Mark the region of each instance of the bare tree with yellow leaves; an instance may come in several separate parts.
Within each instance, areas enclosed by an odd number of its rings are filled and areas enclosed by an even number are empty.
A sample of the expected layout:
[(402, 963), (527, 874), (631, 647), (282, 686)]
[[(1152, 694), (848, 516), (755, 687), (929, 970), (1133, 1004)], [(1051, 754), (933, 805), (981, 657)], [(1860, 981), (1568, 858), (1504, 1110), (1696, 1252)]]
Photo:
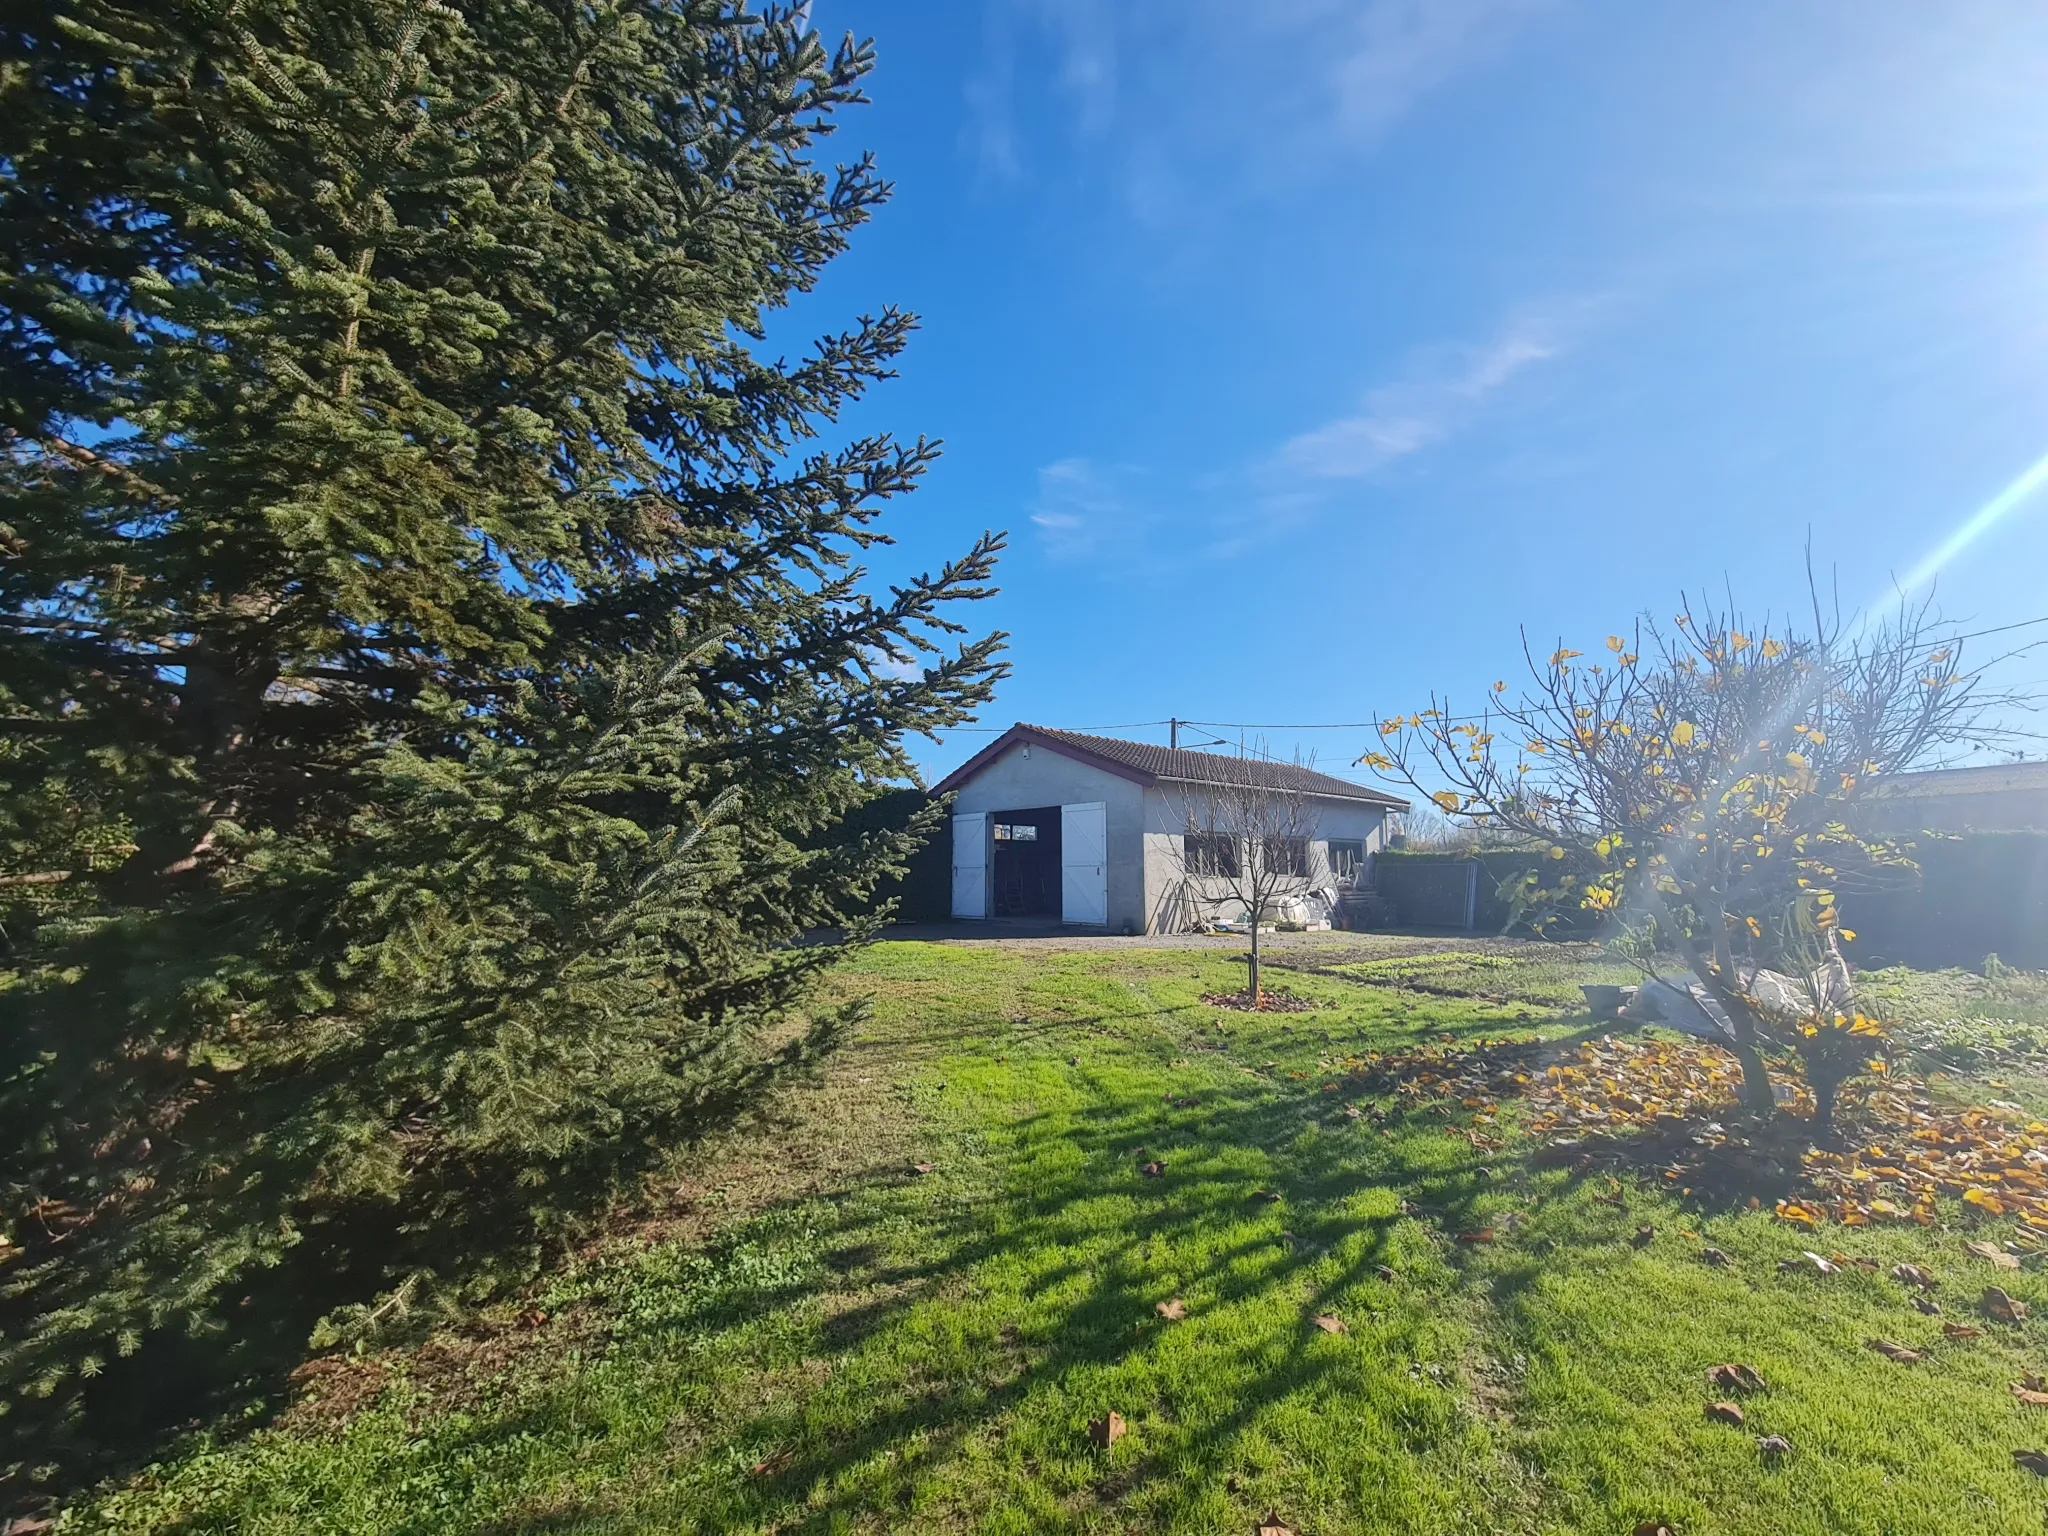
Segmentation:
[(1674, 994), (1712, 1022), (1742, 1066), (1745, 1107), (1766, 1115), (1774, 1105), (1762, 1052), (1778, 1045), (1798, 1052), (1820, 1106), (1817, 1134), (1828, 1137), (1836, 1088), (1868, 1058), (1881, 1031), (1855, 1009), (1842, 912), (1857, 894), (1914, 879), (1910, 846), (1857, 831), (1856, 800), (1876, 777), (1914, 767), (1982, 731), (1999, 703), (1928, 602), (1903, 603), (1883, 621), (1853, 624), (1826, 618), (1818, 601), (1805, 633), (1767, 622), (1752, 628), (1730, 604), (1685, 605), (1669, 629), (1644, 619), (1629, 636), (1610, 636), (1598, 661), (1561, 645), (1545, 659), (1524, 645), (1531, 682), (1512, 702), (1502, 681), (1481, 713), (1460, 716), (1447, 699), (1381, 726), (1383, 746), (1360, 761), (1426, 794), (1450, 817), (1525, 839), (1547, 855), (1517, 893), (1517, 908), (1540, 930), (1571, 909), (1607, 915), (1653, 979), (1657, 952), (1679, 954), (1693, 979)]

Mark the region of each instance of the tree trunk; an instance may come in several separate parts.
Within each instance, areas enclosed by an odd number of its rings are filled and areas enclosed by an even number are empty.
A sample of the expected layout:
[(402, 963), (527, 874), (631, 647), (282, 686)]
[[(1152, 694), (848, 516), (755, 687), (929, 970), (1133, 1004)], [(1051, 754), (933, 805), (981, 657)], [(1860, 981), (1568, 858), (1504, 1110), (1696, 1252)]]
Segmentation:
[(1742, 1069), (1741, 1102), (1746, 1110), (1760, 1117), (1768, 1117), (1774, 1114), (1776, 1106), (1768, 1071), (1752, 1040), (1743, 1038), (1746, 1031), (1738, 1021), (1736, 1037), (1729, 1047)]
[(1727, 958), (1725, 970), (1714, 958), (1686, 939), (1653, 879), (1646, 890), (1660, 927), (1677, 941), (1695, 978), (1720, 1005), (1728, 1018), (1732, 1034), (1729, 1048), (1741, 1067), (1743, 1079), (1739, 1098), (1745, 1110), (1763, 1119), (1773, 1116), (1776, 1108), (1768, 1071), (1756, 1046), (1753, 1016), (1747, 1006), (1732, 995), (1733, 957), (1724, 933), (1717, 938), (1714, 951)]
[(1809, 1070), (1809, 1081), (1815, 1096), (1816, 1110), (1813, 1139), (1816, 1144), (1825, 1145), (1833, 1142), (1833, 1116), (1841, 1080), (1827, 1080), (1815, 1077)]
[(1754, 1014), (1732, 986), (1733, 971), (1702, 972), (1695, 960), (1694, 972), (1710, 997), (1719, 1003), (1729, 1022), (1732, 1034), (1729, 1047), (1742, 1069), (1741, 1102), (1747, 1111), (1761, 1118), (1775, 1115), (1776, 1105), (1768, 1070), (1757, 1047)]
[(1262, 984), (1258, 912), (1254, 909), (1250, 924), (1249, 990), (1254, 1012), (1262, 1007)]

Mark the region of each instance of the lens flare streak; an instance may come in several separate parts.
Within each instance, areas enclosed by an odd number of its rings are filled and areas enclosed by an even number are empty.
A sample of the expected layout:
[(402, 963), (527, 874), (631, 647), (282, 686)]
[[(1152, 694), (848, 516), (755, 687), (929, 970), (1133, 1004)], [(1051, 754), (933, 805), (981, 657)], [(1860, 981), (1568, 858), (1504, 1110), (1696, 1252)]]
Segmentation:
[(2027, 501), (2048, 482), (2048, 454), (2044, 456), (1960, 525), (1951, 535), (1917, 565), (1901, 584), (1902, 593), (1914, 592), (1934, 579), (1956, 556), (1985, 535)]

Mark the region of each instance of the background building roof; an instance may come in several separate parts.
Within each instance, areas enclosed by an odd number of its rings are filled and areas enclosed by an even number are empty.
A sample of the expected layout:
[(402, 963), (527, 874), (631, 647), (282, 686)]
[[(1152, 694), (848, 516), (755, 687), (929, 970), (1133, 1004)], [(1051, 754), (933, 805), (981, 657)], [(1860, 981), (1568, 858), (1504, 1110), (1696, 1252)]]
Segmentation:
[(1937, 796), (2036, 791), (2048, 793), (2048, 760), (2017, 762), (1897, 774), (1871, 782), (1869, 793), (1874, 796), (1888, 798), (1919, 798)]

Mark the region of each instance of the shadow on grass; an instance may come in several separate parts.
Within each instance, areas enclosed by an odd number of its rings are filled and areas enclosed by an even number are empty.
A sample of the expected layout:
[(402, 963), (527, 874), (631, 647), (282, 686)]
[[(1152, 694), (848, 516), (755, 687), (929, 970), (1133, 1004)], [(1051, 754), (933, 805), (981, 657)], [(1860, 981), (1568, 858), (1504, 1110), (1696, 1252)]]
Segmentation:
[[(1321, 1393), (1360, 1368), (1312, 1325), (1319, 1312), (1366, 1310), (1373, 1285), (1456, 1291), (1467, 1256), (1454, 1237), (1484, 1225), (1493, 1161), (1455, 1137), (1380, 1139), (1372, 1123), (1347, 1121), (1341, 1096), (1293, 1093), (1253, 1081), (1228, 1090), (1209, 1089), (1196, 1109), (1151, 1102), (1027, 1116), (1008, 1127), (1015, 1170), (996, 1191), (947, 1203), (943, 1216), (917, 1210), (932, 1186), (907, 1184), (875, 1201), (845, 1203), (808, 1239), (825, 1260), (799, 1288), (743, 1294), (690, 1317), (686, 1328), (624, 1323), (612, 1334), (616, 1351), (652, 1360), (680, 1345), (712, 1352), (764, 1320), (810, 1304), (803, 1356), (824, 1387), (727, 1422), (690, 1453), (695, 1469), (685, 1503), (680, 1482), (589, 1496), (567, 1511), (549, 1501), (481, 1528), (489, 1532), (638, 1530), (680, 1517), (685, 1529), (838, 1530), (916, 1509), (976, 1440), (984, 1457), (1037, 1392), (1064, 1403), (1069, 1385), (1154, 1351), (1167, 1336), (1153, 1305), (1172, 1294), (1198, 1295), (1197, 1316), (1221, 1316), (1242, 1305), (1297, 1314), (1292, 1328), (1218, 1340), (1244, 1378), (1227, 1409), (1174, 1436), (1171, 1455), (1098, 1459), (1064, 1495), (1082, 1511), (1222, 1480), (1240, 1463), (1242, 1436), (1276, 1404)], [(1016, 1320), (961, 1315), (935, 1324), (921, 1306), (970, 1294), (983, 1266), (1033, 1255)], [(1086, 1457), (1078, 1419), (1106, 1408), (1078, 1392), (1068, 1444), (1044, 1444), (1044, 1422), (1027, 1432), (1026, 1459)], [(972, 1334), (949, 1366), (902, 1367), (917, 1356), (923, 1329), (950, 1327)], [(465, 1433), (464, 1458), (532, 1431), (530, 1410)], [(1402, 1262), (1394, 1232), (1412, 1218), (1442, 1226), (1441, 1242), (1422, 1236), (1406, 1244), (1413, 1267), (1386, 1281), (1381, 1266)], [(1415, 1398), (1414, 1423), (1429, 1421), (1427, 1385), (1402, 1379), (1385, 1390)], [(1399, 1191), (1368, 1214), (1347, 1208), (1365, 1191)], [(888, 1240), (916, 1212), (918, 1237), (911, 1253)], [(1139, 1172), (1138, 1146), (1167, 1173), (1152, 1179)], [(1163, 1269), (1152, 1261), (1160, 1244), (1174, 1250)]]
[[(826, 1197), (770, 1204), (756, 1221), (800, 1216), (803, 1264), (771, 1278), (737, 1278), (648, 1307), (620, 1306), (608, 1337), (609, 1358), (656, 1376), (676, 1360), (719, 1360), (717, 1371), (798, 1370), (808, 1386), (772, 1391), (755, 1411), (681, 1409), (688, 1449), (651, 1452), (660, 1475), (608, 1479), (600, 1490), (522, 1488), (523, 1503), (479, 1526), (423, 1517), (393, 1530), (515, 1532), (773, 1529), (821, 1532), (895, 1521), (917, 1528), (925, 1499), (946, 1497), (947, 1473), (1013, 1453), (1027, 1470), (1061, 1462), (1034, 1492), (1061, 1502), (1055, 1515), (1086, 1528), (1089, 1508), (1184, 1498), (1235, 1473), (1252, 1429), (1277, 1405), (1356, 1389), (1366, 1365), (1313, 1328), (1318, 1313), (1378, 1314), (1381, 1296), (1414, 1302), (1373, 1346), (1419, 1360), (1422, 1319), (1467, 1295), (1498, 1304), (1533, 1285), (1543, 1269), (1536, 1256), (1474, 1262), (1482, 1247), (1459, 1241), (1516, 1219), (1499, 1194), (1537, 1178), (1553, 1187), (1604, 1174), (1627, 1149), (1577, 1146), (1555, 1177), (1539, 1144), (1476, 1145), (1456, 1109), (1403, 1101), (1390, 1085), (1348, 1079), (1326, 1094), (1321, 1073), (1299, 1084), (1259, 1076), (1176, 1095), (1021, 1115), (986, 1134), (1001, 1141), (992, 1189), (899, 1175), (848, 1180)], [(1196, 1321), (1258, 1307), (1257, 1327), (1217, 1334), (1218, 1366), (1236, 1372), (1230, 1403), (1176, 1428), (1168, 1456), (1145, 1448), (1089, 1460), (1080, 1421), (1111, 1406), (1096, 1383), (1167, 1348), (1153, 1305), (1176, 1293), (1196, 1298)], [(525, 1442), (585, 1421), (592, 1376), (582, 1367), (525, 1386), (515, 1400), (433, 1428), (436, 1463), (501, 1466)], [(1054, 1028), (1124, 1036), (1142, 1067), (1197, 1047), (1157, 1028), (1188, 1008), (1155, 1008), (1044, 1022), (979, 1020), (933, 1034), (890, 1031), (892, 1061), (926, 1060), (962, 1046), (1043, 1048)], [(1403, 1377), (1376, 1381), (1393, 1434), (1415, 1437), (1444, 1421), (1443, 1396)], [(1610, 1027), (1590, 1024), (1563, 1037), (1516, 1048), (1524, 1065), (1562, 1058)], [(973, 1299), (1005, 1264), (1018, 1294), (1012, 1317), (975, 1310)], [(1229, 1048), (1302, 1046), (1333, 1032), (1277, 1023)], [(1620, 1208), (1584, 1229), (1623, 1255), (1628, 1221)], [(1503, 1023), (1479, 1018), (1450, 1031), (1481, 1039)], [(1147, 1161), (1164, 1162), (1163, 1178), (1140, 1173)]]

